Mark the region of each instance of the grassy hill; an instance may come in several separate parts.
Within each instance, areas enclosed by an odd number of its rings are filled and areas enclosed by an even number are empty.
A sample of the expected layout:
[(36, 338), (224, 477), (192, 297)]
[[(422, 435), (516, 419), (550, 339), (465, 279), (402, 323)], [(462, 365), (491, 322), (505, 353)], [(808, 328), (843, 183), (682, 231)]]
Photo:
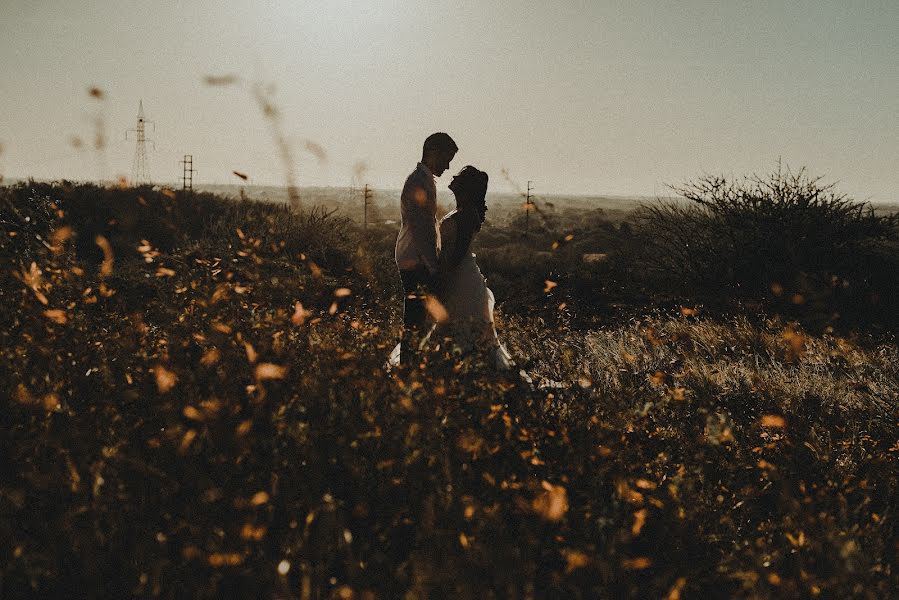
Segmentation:
[(476, 358), (454, 364), (433, 348), (424, 371), (387, 374), (382, 364), (399, 335), (400, 288), (391, 258), (396, 226), (359, 227), (347, 218), (318, 209), (295, 215), (282, 205), (231, 201), (209, 194), (57, 184), (22, 184), (0, 189), (0, 378), (3, 388), (0, 482), (0, 596), (372, 598), (786, 597), (885, 598), (898, 587), (896, 525), (899, 484), (899, 351), (884, 294), (893, 280), (872, 278), (856, 295), (784, 279), (781, 295), (727, 295), (712, 284), (701, 290), (675, 284), (655, 271), (642, 250), (653, 223), (594, 214), (545, 222), (524, 238), (513, 225), (486, 224), (475, 252), (498, 301), (500, 334), (535, 382), (484, 373)]

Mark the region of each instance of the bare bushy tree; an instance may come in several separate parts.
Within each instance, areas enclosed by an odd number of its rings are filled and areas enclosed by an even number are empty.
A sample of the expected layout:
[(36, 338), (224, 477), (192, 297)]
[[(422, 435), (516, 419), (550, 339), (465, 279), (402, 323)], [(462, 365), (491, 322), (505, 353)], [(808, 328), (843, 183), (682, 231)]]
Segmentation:
[(764, 293), (773, 286), (791, 286), (802, 278), (833, 286), (864, 279), (871, 252), (886, 241), (897, 240), (899, 215), (877, 215), (870, 203), (856, 202), (835, 190), (834, 184), (824, 184), (821, 177), (811, 177), (804, 167), (795, 172), (779, 166), (773, 173), (736, 179), (707, 175), (671, 189), (689, 202), (663, 202), (641, 208), (637, 217), (644, 244), (646, 269), (650, 272), (665, 273), (684, 285), (716, 290), (726, 289), (748, 295)]

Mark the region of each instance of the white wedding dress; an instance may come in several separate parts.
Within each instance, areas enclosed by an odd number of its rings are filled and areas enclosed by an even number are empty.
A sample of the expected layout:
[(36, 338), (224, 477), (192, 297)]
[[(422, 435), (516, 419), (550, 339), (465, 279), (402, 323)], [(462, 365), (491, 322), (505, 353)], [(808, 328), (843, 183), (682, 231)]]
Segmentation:
[[(443, 293), (438, 299), (447, 313), (447, 320), (437, 324), (430, 330), (428, 343), (438, 340), (447, 339), (453, 350), (464, 356), (482, 352), (486, 360), (496, 369), (501, 371), (513, 369), (515, 364), (509, 352), (499, 340), (495, 327), (494, 314), (495, 298), (477, 264), (475, 254), (469, 251), (454, 268), (445, 270), (443, 276)], [(454, 210), (443, 217), (440, 224), (441, 246), (441, 265), (445, 265), (455, 253), (457, 236), (456, 211)], [(400, 347), (399, 343), (390, 355), (389, 366), (399, 365)]]

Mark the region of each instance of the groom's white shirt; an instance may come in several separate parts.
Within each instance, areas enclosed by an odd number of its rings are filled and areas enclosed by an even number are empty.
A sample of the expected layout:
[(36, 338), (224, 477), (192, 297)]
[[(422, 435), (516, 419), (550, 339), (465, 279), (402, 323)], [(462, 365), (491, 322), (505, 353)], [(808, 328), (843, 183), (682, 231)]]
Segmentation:
[(402, 222), (395, 249), (395, 259), (399, 270), (412, 270), (425, 266), (432, 275), (438, 272), (438, 256), (440, 249), (440, 237), (436, 201), (436, 188), (433, 175), (425, 164), (419, 162), (416, 169), (408, 176), (401, 194), (401, 214)]

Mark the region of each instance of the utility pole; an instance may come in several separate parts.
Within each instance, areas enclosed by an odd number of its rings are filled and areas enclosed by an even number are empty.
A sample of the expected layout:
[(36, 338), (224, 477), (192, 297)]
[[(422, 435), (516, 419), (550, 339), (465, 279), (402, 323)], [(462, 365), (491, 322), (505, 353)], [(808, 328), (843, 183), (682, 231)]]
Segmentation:
[(531, 193), (533, 189), (532, 185), (532, 181), (529, 180), (527, 183), (526, 206), (526, 213), (525, 234), (527, 234), (529, 229), (529, 216), (531, 204)]
[(192, 155), (185, 155), (181, 163), (183, 166), (183, 174), (182, 176), (183, 190), (192, 190), (192, 184), (193, 172), (194, 174)]
[(133, 132), (135, 135), (136, 143), (132, 174), (132, 185), (136, 186), (150, 183), (150, 177), (147, 163), (146, 144), (148, 142), (155, 144), (154, 140), (147, 140), (145, 136), (145, 127), (146, 123), (151, 123), (155, 133), (155, 121), (145, 121), (142, 100), (139, 103), (136, 128), (126, 131), (126, 141), (128, 138), (128, 133)]
[(368, 222), (368, 209), (369, 203), (372, 198), (373, 192), (369, 187), (367, 183), (364, 188), (364, 227), (367, 228)]

